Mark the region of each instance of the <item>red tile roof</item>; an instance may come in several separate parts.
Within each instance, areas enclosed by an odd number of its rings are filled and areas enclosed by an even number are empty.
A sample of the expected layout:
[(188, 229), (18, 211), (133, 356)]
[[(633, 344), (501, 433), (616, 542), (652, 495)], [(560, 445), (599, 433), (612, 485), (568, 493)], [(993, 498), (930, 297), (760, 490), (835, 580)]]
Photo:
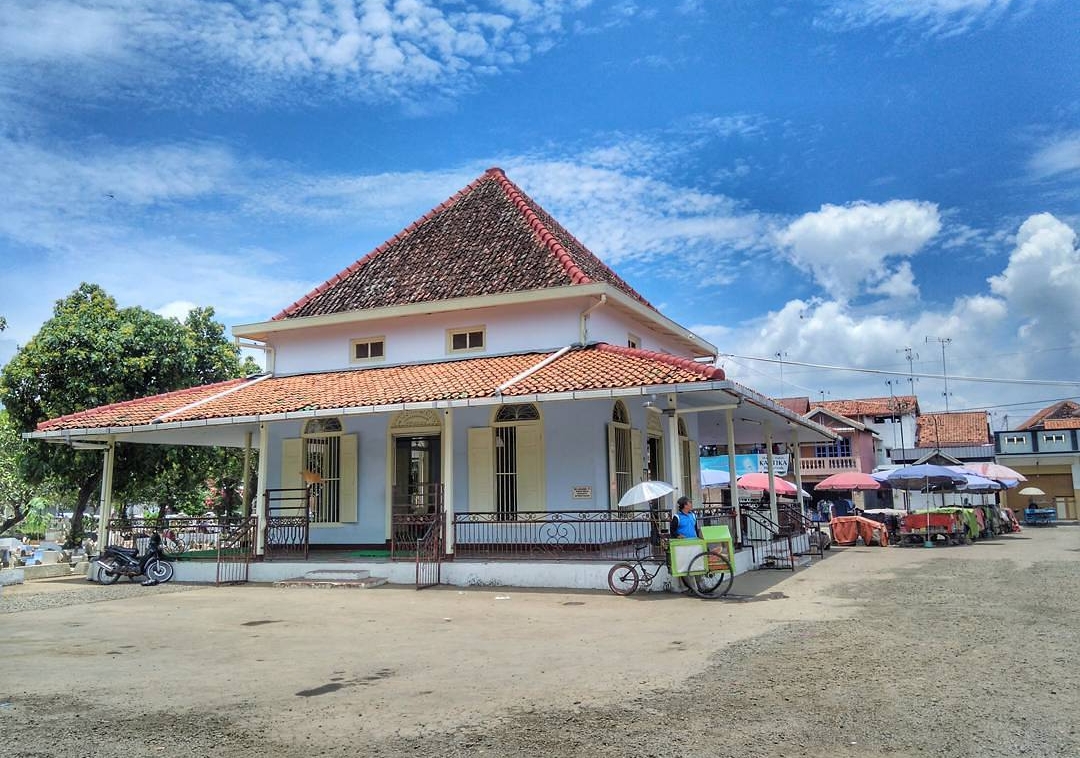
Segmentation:
[(992, 441), (986, 411), (970, 411), (972, 412), (929, 413), (918, 416), (916, 426), (916, 447), (923, 448), (958, 446), (989, 445)]
[(491, 168), (475, 181), (362, 258), (274, 316), (274, 320), (340, 313), (356, 310), (601, 282), (610, 284), (652, 309), (651, 305), (497, 169)]
[(37, 431), (141, 425), (160, 420), (170, 422), (273, 414), (312, 410), (337, 409), (444, 400), (495, 397), (497, 388), (525, 372), (524, 376), (501, 392), (507, 396), (687, 383), (724, 379), (723, 370), (676, 356), (603, 344), (571, 350), (539, 369), (529, 372), (554, 353), (533, 353), (426, 364), (362, 369), (228, 382), (93, 409), (40, 423)]
[(855, 419), (866, 416), (886, 416), (896, 413), (897, 409), (918, 413), (917, 399), (913, 396), (897, 396), (893, 397), (885, 397), (827, 401), (816, 401), (811, 403), (811, 407), (822, 407), (840, 415)]
[(78, 412), (40, 423), (37, 430), (96, 427), (132, 426), (151, 423), (156, 418), (171, 411), (214, 396), (245, 383), (245, 379), (235, 379), (117, 403)]
[(804, 415), (810, 411), (810, 405), (809, 396), (805, 397), (800, 397), (780, 398), (775, 400), (776, 403), (799, 415)]
[(1076, 429), (1080, 429), (1080, 416), (1072, 418), (1052, 419), (1048, 419), (1043, 422), (1043, 428), (1047, 430)]
[(1018, 426), (1015, 430), (1024, 430), (1040, 428), (1075, 428), (1073, 427), (1052, 427), (1046, 424), (1047, 421), (1080, 418), (1080, 404), (1070, 400), (1064, 400), (1041, 410)]

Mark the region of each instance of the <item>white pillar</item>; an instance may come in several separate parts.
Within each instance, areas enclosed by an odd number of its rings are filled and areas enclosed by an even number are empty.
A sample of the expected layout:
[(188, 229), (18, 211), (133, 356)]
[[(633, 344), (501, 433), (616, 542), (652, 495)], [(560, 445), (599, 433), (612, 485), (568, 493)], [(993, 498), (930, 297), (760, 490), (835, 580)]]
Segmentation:
[(779, 525), (777, 499), (775, 488), (774, 460), (773, 455), (773, 437), (770, 423), (766, 420), (765, 427), (766, 455), (768, 474), (770, 513), (773, 523)]
[(664, 411), (667, 423), (667, 433), (672, 474), (670, 483), (675, 489), (673, 496), (673, 501), (684, 495), (689, 494), (682, 491), (683, 467), (681, 456), (681, 447), (678, 432), (677, 416), (674, 407)]
[(454, 451), (453, 409), (448, 408), (443, 411), (443, 421), (441, 441), (443, 504), (444, 527), (445, 531), (444, 552), (451, 555), (454, 551), (454, 526), (453, 522), (454, 510), (454, 468), (455, 464)]
[(251, 504), (252, 494), (249, 482), (250, 461), (253, 435), (250, 431), (245, 434), (245, 441), (243, 463), (243, 479), (242, 477), (243, 495), (242, 513), (245, 517), (251, 514)]
[(741, 543), (741, 511), (738, 494), (735, 439), (733, 417), (733, 410), (729, 409), (724, 411), (725, 419), (727, 445), (730, 501), (734, 510), (734, 523), (735, 531), (733, 538), (737, 543)]
[(99, 517), (97, 551), (100, 554), (108, 544), (108, 525), (111, 515), (114, 465), (115, 457), (115, 438), (110, 438), (104, 450), (99, 502)]
[(803, 483), (801, 472), (801, 452), (799, 444), (797, 427), (792, 426), (792, 451), (791, 464), (794, 468), (795, 484), (798, 491), (797, 496), (800, 514), (804, 513), (802, 497)]
[(259, 451), (256, 500), (255, 500), (257, 519), (256, 554), (260, 556), (265, 555), (265, 532), (267, 521), (265, 495), (268, 485), (269, 439), (267, 423), (259, 423)]

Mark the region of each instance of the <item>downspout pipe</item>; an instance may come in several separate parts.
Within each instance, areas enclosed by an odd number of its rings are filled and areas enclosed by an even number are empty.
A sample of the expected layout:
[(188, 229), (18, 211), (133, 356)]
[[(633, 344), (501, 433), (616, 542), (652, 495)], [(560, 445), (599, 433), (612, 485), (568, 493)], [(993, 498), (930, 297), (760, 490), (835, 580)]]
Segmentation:
[(588, 307), (580, 314), (579, 331), (579, 343), (584, 346), (587, 342), (587, 320), (592, 312), (607, 303), (607, 294), (601, 294), (599, 300)]

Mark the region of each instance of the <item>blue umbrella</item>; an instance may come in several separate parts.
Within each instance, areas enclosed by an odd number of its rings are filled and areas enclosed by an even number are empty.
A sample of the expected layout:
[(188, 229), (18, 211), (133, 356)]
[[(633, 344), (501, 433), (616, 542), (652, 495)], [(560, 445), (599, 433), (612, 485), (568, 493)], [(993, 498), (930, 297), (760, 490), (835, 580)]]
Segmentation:
[(943, 466), (932, 464), (918, 464), (889, 471), (885, 480), (891, 487), (907, 490), (954, 490), (964, 485), (966, 481), (963, 475)]

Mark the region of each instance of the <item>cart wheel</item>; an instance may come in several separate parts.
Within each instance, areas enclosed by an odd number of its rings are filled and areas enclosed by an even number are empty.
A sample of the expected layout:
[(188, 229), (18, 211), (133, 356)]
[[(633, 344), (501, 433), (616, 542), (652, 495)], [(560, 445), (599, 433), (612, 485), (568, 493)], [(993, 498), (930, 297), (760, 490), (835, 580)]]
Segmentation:
[(717, 549), (698, 554), (689, 564), (687, 572), (687, 582), (696, 595), (703, 598), (712, 599), (722, 597), (729, 593), (733, 580), (733, 572), (727, 557)]
[(635, 592), (638, 588), (640, 579), (637, 570), (633, 565), (624, 562), (613, 565), (609, 571), (608, 576), (608, 581), (609, 589), (615, 594), (621, 596), (626, 596)]

